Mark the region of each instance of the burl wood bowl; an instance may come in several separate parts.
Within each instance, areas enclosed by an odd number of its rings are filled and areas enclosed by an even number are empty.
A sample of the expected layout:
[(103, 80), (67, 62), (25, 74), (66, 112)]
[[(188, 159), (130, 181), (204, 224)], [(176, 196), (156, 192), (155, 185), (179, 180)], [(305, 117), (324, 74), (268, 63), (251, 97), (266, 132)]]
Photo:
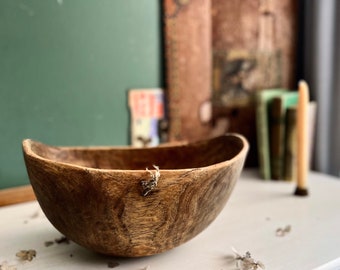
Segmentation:
[(23, 140), (23, 150), (27, 171), (37, 199), (46, 216), (56, 229), (73, 241), (96, 252), (115, 256), (134, 257), (145, 256), (163, 252), (178, 246), (194, 237), (205, 229), (218, 215), (224, 207), (241, 172), (248, 150), (248, 143), (244, 137), (236, 134), (226, 134), (226, 135), (203, 141), (176, 145), (167, 145), (151, 148), (113, 147), (56, 147), (47, 145), (29, 139)]

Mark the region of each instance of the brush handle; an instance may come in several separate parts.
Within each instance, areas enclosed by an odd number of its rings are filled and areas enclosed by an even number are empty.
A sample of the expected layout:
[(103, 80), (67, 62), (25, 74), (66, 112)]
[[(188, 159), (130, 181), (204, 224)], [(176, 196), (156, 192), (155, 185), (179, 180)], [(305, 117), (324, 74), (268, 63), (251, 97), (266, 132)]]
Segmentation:
[(308, 144), (309, 146), (308, 139), (308, 114), (309, 92), (308, 84), (304, 81), (299, 81), (299, 94), (297, 112), (297, 172), (297, 187), (300, 189), (307, 189), (307, 176), (309, 168), (308, 167)]

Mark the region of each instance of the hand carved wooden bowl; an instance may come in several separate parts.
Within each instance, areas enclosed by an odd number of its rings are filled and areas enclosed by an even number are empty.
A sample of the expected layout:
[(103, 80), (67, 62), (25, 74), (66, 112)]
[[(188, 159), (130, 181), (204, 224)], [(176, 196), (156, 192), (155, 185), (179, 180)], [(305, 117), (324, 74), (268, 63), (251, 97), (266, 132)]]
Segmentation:
[(113, 147), (58, 147), (50, 146), (28, 139), (23, 141), (23, 150), (27, 171), (37, 199), (46, 216), (57, 230), (76, 243), (97, 252), (117, 256), (132, 257), (145, 256), (163, 252), (173, 248), (191, 239), (206, 228), (217, 216), (225, 205), (241, 172), (248, 150), (248, 143), (244, 137), (236, 134), (228, 134), (205, 141), (175, 145), (167, 145), (151, 148)]

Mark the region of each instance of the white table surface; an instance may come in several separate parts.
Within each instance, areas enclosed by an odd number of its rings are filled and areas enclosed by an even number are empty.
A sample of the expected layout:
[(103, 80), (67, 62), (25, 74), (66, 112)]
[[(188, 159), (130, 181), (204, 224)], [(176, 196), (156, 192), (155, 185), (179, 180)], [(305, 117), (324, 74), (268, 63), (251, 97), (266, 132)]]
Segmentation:
[[(108, 262), (114, 261), (120, 264), (113, 269), (122, 270), (139, 270), (146, 269), (150, 270), (199, 269), (218, 270), (237, 269), (233, 260), (231, 246), (235, 247), (242, 255), (248, 250), (256, 260), (260, 260), (268, 270), (286, 269), (293, 270), (314, 269), (340, 257), (340, 179), (312, 172), (309, 175), (309, 185), (310, 197), (297, 197), (292, 195), (295, 188), (295, 183), (265, 181), (258, 178), (257, 171), (245, 170), (242, 174), (229, 201), (223, 211), (207, 229), (190, 241), (183, 245), (165, 253), (149, 257), (139, 258), (114, 258), (93, 253), (73, 243), (67, 244), (56, 244), (46, 247), (45, 242), (54, 240), (61, 237), (60, 233), (51, 225), (42, 212), (37, 202), (24, 203), (0, 208), (0, 264), (6, 261), (8, 265), (14, 265), (18, 269), (108, 269)], [(37, 250), (37, 256), (31, 261), (20, 261), (14, 254), (23, 249), (33, 249)], [(282, 237), (276, 236), (276, 229), (291, 225), (291, 231)], [(326, 266), (319, 269), (340, 269), (336, 260), (333, 266)]]

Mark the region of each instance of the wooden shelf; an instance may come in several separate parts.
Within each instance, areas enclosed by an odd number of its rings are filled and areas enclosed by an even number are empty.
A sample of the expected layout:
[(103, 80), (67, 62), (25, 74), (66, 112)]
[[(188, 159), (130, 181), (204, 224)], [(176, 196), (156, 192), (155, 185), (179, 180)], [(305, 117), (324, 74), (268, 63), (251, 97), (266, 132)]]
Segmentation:
[(17, 187), (4, 189), (0, 190), (0, 206), (10, 205), (13, 204), (30, 201), (36, 200), (33, 190), (31, 186), (32, 185), (24, 185), (26, 186), (21, 186)]

